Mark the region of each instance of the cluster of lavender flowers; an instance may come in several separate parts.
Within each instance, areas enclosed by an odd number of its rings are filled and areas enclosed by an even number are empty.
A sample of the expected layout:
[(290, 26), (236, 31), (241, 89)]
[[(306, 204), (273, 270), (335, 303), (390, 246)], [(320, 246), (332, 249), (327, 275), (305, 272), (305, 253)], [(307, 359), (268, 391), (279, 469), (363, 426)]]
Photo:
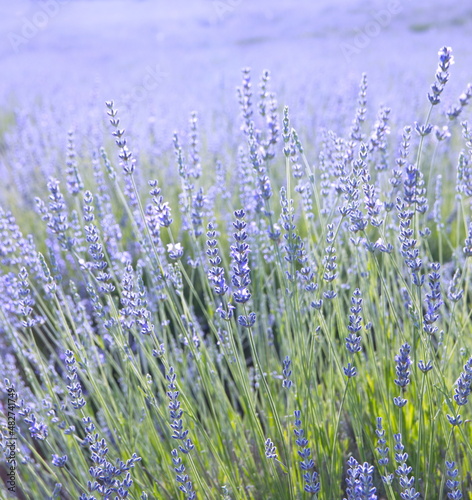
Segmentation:
[[(55, 151), (47, 132), (43, 137), (19, 115), (9, 134), (0, 133), (0, 162), (7, 161), (19, 198), (4, 191), (0, 200), (0, 388), (19, 392), (11, 404), (0, 401), (0, 445), (7, 460), (14, 447), (25, 493), (31, 498), (78, 498), (82, 500), (139, 498), (233, 499), (270, 498), (418, 499), (438, 492), (438, 498), (460, 499), (471, 486), (471, 438), (472, 346), (470, 335), (472, 240), (472, 133), (467, 121), (472, 94), (470, 84), (454, 106), (438, 116), (454, 60), (450, 48), (442, 47), (433, 85), (423, 100), (430, 103), (427, 120), (413, 125), (413, 117), (381, 105), (376, 114), (367, 98), (367, 75), (349, 98), (357, 109), (337, 103), (334, 130), (321, 129), (315, 138), (285, 106), (281, 115), (269, 71), (264, 71), (255, 92), (249, 68), (237, 93), (241, 115), (239, 133), (229, 124), (230, 136), (203, 132), (199, 114), (192, 112), (186, 129), (156, 140), (151, 119), (144, 135), (122, 127), (123, 118), (111, 100), (102, 114), (111, 124), (112, 148), (95, 130), (91, 152), (75, 127), (64, 137), (65, 151)], [(37, 166), (26, 188), (12, 151)], [(30, 141), (37, 146), (34, 154), (21, 153)], [(10, 433), (20, 436), (7, 455)]]
[[(89, 472), (93, 480), (88, 482), (87, 488), (89, 493), (97, 492), (100, 497), (107, 498), (111, 497), (119, 499), (123, 499), (128, 498), (129, 490), (134, 484), (129, 471), (142, 459), (135, 454), (125, 462), (117, 458), (115, 465), (108, 461), (107, 457), (109, 449), (104, 438), (100, 439), (99, 434), (95, 432), (96, 428), (90, 417), (84, 417), (83, 422), (87, 435), (82, 445), (88, 446), (91, 452), (92, 461), (94, 465), (90, 468)], [(96, 496), (89, 496), (84, 493), (79, 498), (79, 500), (96, 500)], [(62, 467), (65, 461), (60, 461), (56, 458), (56, 466)]]

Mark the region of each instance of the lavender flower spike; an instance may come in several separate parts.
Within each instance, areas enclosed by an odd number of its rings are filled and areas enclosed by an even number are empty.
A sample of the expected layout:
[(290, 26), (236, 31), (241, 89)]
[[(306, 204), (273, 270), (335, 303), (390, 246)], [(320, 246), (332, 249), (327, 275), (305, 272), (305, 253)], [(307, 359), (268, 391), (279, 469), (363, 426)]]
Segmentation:
[(457, 480), (458, 474), (458, 469), (454, 467), (456, 465), (454, 461), (450, 462), (446, 460), (446, 464), (448, 480), (447, 478), (446, 482), (446, 486), (449, 491), (446, 498), (453, 500), (459, 500), (463, 498), (463, 496), (460, 490), (460, 481)]
[(290, 378), (292, 374), (292, 370), (290, 369), (291, 363), (289, 356), (286, 356), (284, 360), (283, 361), (283, 371), (282, 373), (284, 378), (282, 383), (282, 387), (288, 389), (291, 387), (293, 382)]
[(179, 392), (175, 383), (176, 379), (176, 375), (173, 367), (171, 366), (166, 376), (167, 381), (169, 382), (167, 395), (169, 399), (169, 413), (171, 421), (171, 428), (173, 432), (172, 438), (182, 442), (177, 449), (171, 450), (172, 460), (176, 474), (176, 480), (179, 485), (179, 489), (185, 494), (187, 500), (192, 500), (196, 498), (196, 494), (193, 488), (192, 482), (189, 477), (185, 472), (186, 470), (181, 458), (179, 456), (179, 449), (185, 456), (195, 447), (189, 437), (188, 439), (188, 430), (183, 430), (183, 423), (182, 418), (183, 412), (180, 407)]
[[(397, 377), (394, 382), (400, 387), (403, 392), (405, 390), (410, 381), (410, 374), (409, 367), (412, 362), (409, 354), (412, 348), (406, 343), (401, 346), (399, 355), (395, 356), (396, 366), (396, 373)], [(402, 407), (406, 404), (407, 400), (401, 397), (394, 398), (394, 402), (396, 406)]]
[(69, 381), (67, 388), (69, 390), (69, 394), (71, 398), (71, 403), (74, 409), (78, 410), (84, 407), (86, 403), (82, 395), (82, 387), (78, 378), (77, 371), (76, 362), (73, 351), (68, 350), (65, 352), (66, 356), (66, 361), (65, 359), (68, 374), (67, 377)]
[(465, 240), (465, 245), (463, 248), (463, 252), (466, 258), (467, 257), (472, 257), (472, 222), (469, 223), (467, 238)]
[[(356, 289), (351, 300), (351, 304), (348, 329), (349, 333), (345, 340), (346, 340), (346, 348), (351, 356), (361, 351), (361, 337), (357, 335), (361, 329), (362, 315), (361, 317), (362, 307), (362, 296), (360, 290)], [(348, 366), (343, 368), (345, 375), (349, 378), (356, 376), (357, 372), (356, 368), (349, 363)]]
[(438, 53), (439, 57), (439, 61), (438, 66), (435, 77), (435, 81), (431, 87), (431, 93), (428, 94), (428, 98), (432, 106), (436, 105), (440, 103), (440, 96), (443, 91), (446, 84), (449, 78), (449, 71), (450, 66), (454, 63), (454, 59), (452, 55), (452, 49), (449, 47), (442, 47)]
[(312, 458), (311, 460), (311, 450), (308, 446), (308, 441), (304, 434), (300, 417), (301, 417), (301, 411), (297, 409), (294, 413), (295, 419), (295, 426), (294, 433), (296, 437), (296, 444), (301, 448), (298, 452), (298, 455), (303, 459), (300, 463), (300, 468), (304, 471), (303, 476), (305, 483), (304, 490), (309, 493), (315, 494), (319, 492), (320, 488), (320, 484), (318, 480), (318, 473), (315, 471), (310, 472), (316, 466)]
[(456, 382), (455, 392), (454, 399), (459, 406), (462, 406), (468, 403), (468, 398), (472, 390), (472, 356), (463, 367), (463, 371), (460, 375)]
[[(236, 221), (232, 223), (236, 231), (233, 235), (235, 240), (235, 244), (231, 246), (231, 256), (233, 260), (232, 286), (236, 288), (233, 292), (233, 299), (238, 303), (243, 305), (249, 301), (251, 294), (248, 287), (251, 283), (250, 274), (248, 253), (250, 248), (246, 242), (248, 236), (246, 230), (245, 213), (243, 209), (234, 211)], [(250, 328), (255, 324), (256, 318), (256, 314), (252, 312), (248, 315), (240, 315), (238, 318), (238, 323), (245, 328)]]

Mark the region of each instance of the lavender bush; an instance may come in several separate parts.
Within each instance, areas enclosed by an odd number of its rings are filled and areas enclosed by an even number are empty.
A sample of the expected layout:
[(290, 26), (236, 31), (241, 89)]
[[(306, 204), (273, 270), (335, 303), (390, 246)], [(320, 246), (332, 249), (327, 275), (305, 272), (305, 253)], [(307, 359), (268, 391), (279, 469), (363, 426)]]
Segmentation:
[[(451, 48), (442, 47), (433, 82), (415, 123), (402, 122), (401, 110), (369, 107), (367, 75), (361, 77), (356, 110), (347, 123), (340, 119), (339, 130), (296, 128), (289, 109), (278, 104), (267, 70), (256, 85), (248, 68), (236, 93), (240, 108), (237, 141), (230, 127), (223, 147), (213, 151), (208, 137), (217, 131), (202, 131), (197, 113), (191, 113), (187, 131), (172, 134), (172, 151), (160, 145), (151, 132), (136, 138), (122, 121), (118, 103), (106, 102), (102, 115), (109, 122), (69, 131), (61, 149), (44, 124), (48, 114), (5, 115), (1, 144), (6, 183), (2, 189), (1, 214), (0, 419), (2, 432), (1, 498), (120, 499), (348, 499), (472, 499), (472, 341), (471, 337), (472, 177), (472, 132), (467, 120), (472, 92), (470, 85), (451, 108), (441, 103), (453, 61)], [(16, 469), (15, 490), (8, 481), (13, 456)]]

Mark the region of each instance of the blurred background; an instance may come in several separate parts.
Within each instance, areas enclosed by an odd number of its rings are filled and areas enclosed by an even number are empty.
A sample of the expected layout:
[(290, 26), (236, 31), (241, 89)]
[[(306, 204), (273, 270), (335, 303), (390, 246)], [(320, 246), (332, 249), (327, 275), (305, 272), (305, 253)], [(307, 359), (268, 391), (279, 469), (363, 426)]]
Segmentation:
[(241, 79), (241, 68), (250, 66), (257, 80), (264, 68), (271, 71), (273, 89), (277, 91), (280, 105), (289, 104), (294, 118), (306, 120), (309, 114), (314, 126), (321, 111), (328, 106), (331, 111), (325, 118), (335, 125), (337, 102), (353, 98), (363, 71), (369, 76), (369, 104), (391, 106), (393, 118), (397, 108), (410, 106), (414, 112), (427, 103), (426, 95), (434, 78), (439, 48), (445, 45), (453, 47), (456, 63), (444, 98), (446, 103), (453, 103), (472, 78), (472, 5), (469, 1), (408, 0), (186, 0), (52, 0), (30, 1), (0, 2), (0, 103), (3, 109), (25, 109), (39, 103), (61, 108), (66, 124), (86, 115), (92, 104), (102, 111), (104, 100), (113, 99), (118, 107), (129, 113), (129, 121), (152, 120), (159, 131), (176, 128), (187, 122), (189, 111), (196, 109), (203, 119), (217, 125), (222, 111), (237, 109), (236, 88)]

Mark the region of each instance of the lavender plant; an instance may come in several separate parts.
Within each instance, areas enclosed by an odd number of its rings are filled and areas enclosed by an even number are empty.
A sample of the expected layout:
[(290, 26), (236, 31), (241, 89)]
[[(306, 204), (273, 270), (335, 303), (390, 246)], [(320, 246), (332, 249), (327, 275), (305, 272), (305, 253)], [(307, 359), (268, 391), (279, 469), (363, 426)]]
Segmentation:
[[(264, 70), (256, 92), (247, 68), (237, 95), (241, 117), (228, 131), (211, 129), (202, 113), (191, 111), (188, 132), (168, 133), (166, 147), (158, 148), (155, 136), (124, 128), (119, 102), (107, 101), (102, 113), (112, 129), (97, 123), (93, 141), (81, 141), (78, 124), (59, 143), (37, 139), (33, 125), (19, 115), (0, 142), (1, 164), (19, 183), (12, 197), (7, 189), (0, 189), (0, 446), (0, 500), (13, 493), (7, 474), (14, 469), (16, 498), (106, 499), (313, 500), (472, 498), (472, 404), (471, 276), (472, 272), (472, 141), (470, 129), (470, 84), (454, 106), (446, 106), (446, 88), (451, 77), (452, 49), (441, 48), (434, 83), (414, 111), (382, 106), (376, 113), (367, 96), (367, 75), (351, 97), (355, 109), (343, 102), (336, 109), (336, 129), (311, 130), (287, 106), (279, 108), (270, 73)], [(33, 122), (42, 116), (41, 108), (31, 109)], [(428, 117), (414, 125), (411, 112)], [(32, 185), (21, 185), (30, 174)]]

